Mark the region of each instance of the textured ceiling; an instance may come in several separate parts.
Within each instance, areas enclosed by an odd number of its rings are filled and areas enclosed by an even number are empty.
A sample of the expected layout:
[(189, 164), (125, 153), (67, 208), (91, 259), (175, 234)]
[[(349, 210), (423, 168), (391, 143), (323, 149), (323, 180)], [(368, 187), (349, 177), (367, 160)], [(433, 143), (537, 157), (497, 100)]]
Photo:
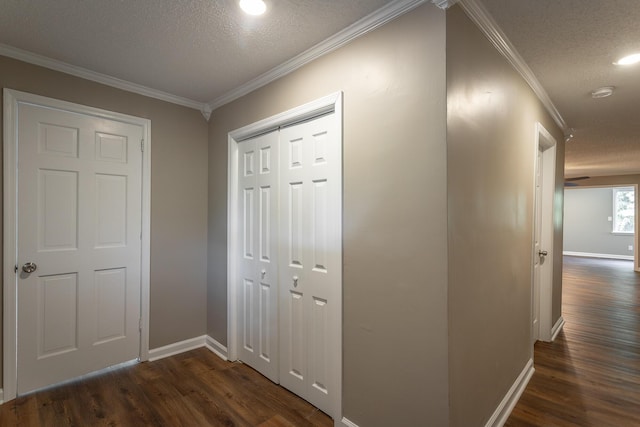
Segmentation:
[(0, 0), (0, 43), (151, 88), (200, 102), (209, 102), (281, 64), (390, 2), (386, 0), (267, 0), (268, 12), (260, 17), (250, 17), (239, 10), (237, 0)]
[[(640, 51), (640, 0), (481, 0), (484, 5), (530, 67), (550, 97), (569, 127), (574, 129), (574, 137), (566, 146), (565, 173), (567, 177), (630, 174), (640, 173), (640, 64), (628, 68), (612, 65), (616, 60), (627, 54)], [(592, 99), (590, 93), (601, 86), (615, 86), (616, 90), (612, 98)]]

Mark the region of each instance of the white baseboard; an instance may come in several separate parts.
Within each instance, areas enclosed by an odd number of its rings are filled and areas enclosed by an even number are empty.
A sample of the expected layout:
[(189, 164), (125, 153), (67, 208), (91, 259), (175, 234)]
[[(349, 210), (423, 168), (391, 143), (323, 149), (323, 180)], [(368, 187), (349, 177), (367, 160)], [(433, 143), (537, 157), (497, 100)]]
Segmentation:
[(205, 346), (211, 351), (221, 358), (226, 361), (228, 360), (228, 356), (227, 347), (221, 344), (213, 338), (207, 335), (205, 341)]
[(551, 343), (555, 340), (562, 329), (565, 323), (565, 322), (562, 316), (560, 316), (560, 317), (553, 327), (551, 331)]
[(583, 252), (563, 251), (563, 255), (573, 256), (580, 257), (603, 258), (608, 259), (634, 260), (634, 255), (621, 255), (609, 254), (589, 253)]
[(149, 361), (153, 361), (196, 349), (201, 347), (205, 347), (224, 360), (228, 360), (227, 355), (227, 348), (211, 337), (206, 335), (197, 337), (178, 342), (161, 347), (153, 349), (149, 351)]
[(336, 423), (335, 422), (336, 426), (347, 427), (357, 427), (359, 426), (346, 418), (344, 416), (341, 421), (341, 424)]
[(486, 424), (485, 427), (501, 427), (504, 425), (520, 397), (524, 391), (530, 379), (534, 372), (533, 363), (533, 359), (530, 359), (527, 363), (522, 371), (494, 412), (492, 416)]
[(193, 338), (171, 344), (161, 347), (153, 349), (149, 351), (149, 361), (153, 361), (168, 357), (205, 346), (205, 335)]

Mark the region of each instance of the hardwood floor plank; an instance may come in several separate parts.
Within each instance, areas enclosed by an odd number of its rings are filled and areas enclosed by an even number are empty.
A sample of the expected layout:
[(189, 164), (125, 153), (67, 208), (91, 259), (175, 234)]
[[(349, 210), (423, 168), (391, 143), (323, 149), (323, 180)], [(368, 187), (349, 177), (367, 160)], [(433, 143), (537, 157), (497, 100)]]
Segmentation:
[(566, 324), (554, 343), (536, 342), (534, 350), (534, 363), (536, 370), (526, 389), (505, 425), (513, 427), (542, 426), (574, 426), (615, 427), (640, 426), (640, 274), (633, 271), (633, 262), (627, 261), (565, 257), (563, 276), (563, 314)]
[(20, 397), (0, 406), (0, 427), (24, 427), (115, 426), (132, 427), (146, 426), (163, 427), (186, 426), (190, 427), (211, 426), (244, 427), (254, 426), (273, 427), (333, 427), (333, 420), (307, 402), (267, 379), (249, 367), (240, 363), (225, 362), (207, 349), (202, 348), (153, 362), (147, 362), (105, 373), (101, 375)]

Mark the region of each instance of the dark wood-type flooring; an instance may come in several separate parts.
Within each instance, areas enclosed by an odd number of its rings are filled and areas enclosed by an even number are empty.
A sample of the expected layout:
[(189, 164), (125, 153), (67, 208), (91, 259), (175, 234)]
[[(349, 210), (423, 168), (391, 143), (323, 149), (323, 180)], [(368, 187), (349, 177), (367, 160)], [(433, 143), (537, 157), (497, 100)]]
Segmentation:
[(640, 426), (640, 273), (633, 272), (633, 263), (629, 261), (565, 257), (563, 279), (563, 315), (566, 325), (554, 343), (537, 342), (535, 346), (534, 360), (535, 372), (506, 425), (511, 427), (530, 426), (564, 426), (623, 427)]
[(186, 426), (190, 427), (211, 426), (253, 426), (268, 427), (333, 426), (333, 420), (310, 404), (270, 381), (244, 364), (225, 362), (207, 349), (202, 348), (157, 361), (142, 363), (109, 372), (102, 375), (24, 396), (0, 406), (0, 426), (42, 426), (51, 427), (74, 426)]

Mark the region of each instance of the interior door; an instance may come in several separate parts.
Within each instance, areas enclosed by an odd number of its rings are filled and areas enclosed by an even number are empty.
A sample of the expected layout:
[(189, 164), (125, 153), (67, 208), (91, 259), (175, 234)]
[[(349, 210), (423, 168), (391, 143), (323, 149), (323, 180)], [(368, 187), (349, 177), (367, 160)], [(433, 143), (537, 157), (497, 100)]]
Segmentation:
[(538, 148), (536, 162), (535, 185), (535, 207), (534, 230), (533, 271), (533, 280), (532, 299), (533, 303), (532, 312), (532, 338), (535, 343), (540, 337), (540, 324), (539, 320), (540, 314), (540, 295), (541, 273), (541, 261), (544, 259), (545, 253), (541, 246), (542, 226), (542, 220), (543, 174), (543, 160), (542, 151)]
[(336, 412), (331, 405), (335, 403), (341, 362), (341, 297), (341, 186), (341, 141), (339, 135), (339, 122), (334, 113), (282, 129), (280, 136), (280, 227), (281, 231), (280, 246), (281, 261), (279, 274), (280, 294), (280, 383), (327, 413), (335, 416)]
[(21, 103), (18, 110), (17, 264), (17, 392), (21, 394), (113, 365), (138, 358), (140, 344), (141, 205), (142, 163), (141, 144), (144, 129), (140, 126), (45, 106)]
[(240, 313), (239, 329), (241, 334), (240, 359), (254, 368), (273, 381), (278, 382), (278, 272), (278, 132), (275, 131), (240, 143), (238, 160), (239, 204), (238, 208), (241, 239), (239, 259)]

